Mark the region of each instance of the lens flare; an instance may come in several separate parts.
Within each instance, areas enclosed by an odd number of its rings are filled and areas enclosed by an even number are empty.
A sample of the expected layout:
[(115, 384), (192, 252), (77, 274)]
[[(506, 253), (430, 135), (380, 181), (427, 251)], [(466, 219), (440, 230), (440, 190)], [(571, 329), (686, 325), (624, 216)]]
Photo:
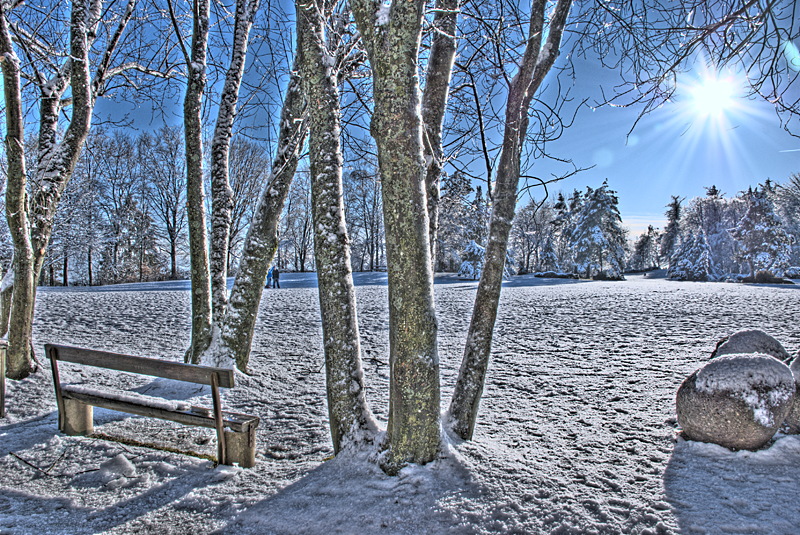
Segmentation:
[(702, 115), (719, 115), (732, 104), (733, 88), (730, 80), (720, 79), (707, 79), (692, 90), (692, 95), (696, 111)]

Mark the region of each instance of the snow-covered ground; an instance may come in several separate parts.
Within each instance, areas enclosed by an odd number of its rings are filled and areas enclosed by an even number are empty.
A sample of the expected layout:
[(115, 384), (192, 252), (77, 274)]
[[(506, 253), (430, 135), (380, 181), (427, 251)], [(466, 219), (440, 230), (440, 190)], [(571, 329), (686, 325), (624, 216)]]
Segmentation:
[[(486, 533), (709, 533), (800, 534), (800, 437), (780, 436), (766, 451), (734, 453), (716, 446), (675, 440), (674, 394), (683, 379), (707, 360), (719, 338), (744, 328), (761, 328), (778, 339), (793, 354), (800, 348), (800, 287), (678, 282), (632, 276), (625, 282), (596, 282), (518, 277), (505, 284), (494, 341), (493, 357), (473, 443), (448, 443), (440, 459), (425, 467), (408, 467), (396, 478), (387, 477), (367, 459), (370, 451), (347, 451), (331, 460), (317, 295), (313, 275), (285, 273), (279, 290), (265, 290), (250, 360), (251, 376), (237, 375), (237, 387), (222, 396), (227, 409), (260, 415), (255, 469), (216, 467), (200, 458), (93, 438), (67, 437), (57, 432), (57, 414), (48, 365), (28, 380), (7, 384), (7, 418), (0, 421), (0, 534), (91, 533), (257, 534)], [(34, 335), (40, 361), (46, 341), (180, 361), (189, 341), (189, 294), (186, 282), (79, 289), (41, 288), (38, 297)], [(369, 402), (375, 414), (385, 422), (388, 398), (386, 274), (356, 274), (357, 294)], [(443, 407), (448, 403), (463, 349), (476, 283), (441, 276), (436, 287)], [(95, 408), (95, 432), (211, 455), (216, 454), (213, 432)], [(93, 383), (134, 388), (146, 394), (210, 403), (208, 391), (176, 388), (158, 379), (122, 379), (108, 371), (85, 377)], [(85, 378), (65, 371), (63, 379), (79, 382)]]

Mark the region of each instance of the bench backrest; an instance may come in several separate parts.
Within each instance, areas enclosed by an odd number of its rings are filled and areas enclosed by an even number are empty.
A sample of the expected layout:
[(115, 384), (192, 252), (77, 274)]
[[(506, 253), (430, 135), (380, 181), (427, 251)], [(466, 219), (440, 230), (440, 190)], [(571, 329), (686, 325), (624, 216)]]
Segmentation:
[(232, 369), (186, 364), (150, 358), (125, 355), (91, 349), (81, 348), (51, 344), (45, 344), (45, 350), (48, 357), (53, 356), (56, 360), (127, 372), (207, 385), (212, 385), (212, 374), (216, 373), (218, 377), (219, 387), (230, 388), (234, 387), (234, 373)]

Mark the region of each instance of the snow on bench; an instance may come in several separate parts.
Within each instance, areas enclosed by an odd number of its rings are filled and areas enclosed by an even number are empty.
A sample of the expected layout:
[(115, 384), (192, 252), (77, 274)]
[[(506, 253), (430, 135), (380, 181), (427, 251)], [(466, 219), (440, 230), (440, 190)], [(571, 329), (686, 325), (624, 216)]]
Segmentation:
[[(113, 353), (83, 348), (46, 344), (45, 349), (51, 363), (56, 399), (59, 411), (59, 430), (68, 435), (91, 435), (93, 431), (93, 406), (139, 415), (172, 421), (187, 425), (215, 428), (217, 432), (219, 464), (235, 464), (247, 468), (255, 466), (255, 429), (261, 420), (256, 416), (222, 411), (219, 388), (233, 388), (234, 376), (232, 369), (208, 367)], [(213, 408), (191, 406), (188, 402), (163, 399), (133, 392), (101, 390), (87, 385), (61, 384), (58, 372), (58, 361), (174, 380), (211, 386)]]
[(83, 394), (89, 396), (104, 397), (102, 398), (140, 405), (144, 407), (150, 407), (167, 411), (187, 411), (191, 410), (191, 404), (183, 401), (175, 401), (122, 390), (113, 390), (92, 388), (81, 384), (68, 384), (61, 386), (62, 393), (67, 392), (71, 394)]

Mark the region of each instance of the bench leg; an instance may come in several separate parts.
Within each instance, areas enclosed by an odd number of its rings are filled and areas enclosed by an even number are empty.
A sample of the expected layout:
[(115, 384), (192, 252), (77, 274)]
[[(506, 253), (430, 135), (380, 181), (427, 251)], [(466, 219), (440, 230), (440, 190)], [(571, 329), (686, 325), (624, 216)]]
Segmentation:
[(65, 415), (63, 432), (69, 436), (84, 435), (91, 435), (93, 432), (93, 407), (72, 399), (64, 399), (64, 407)]
[(255, 428), (251, 426), (248, 431), (240, 432), (224, 431), (226, 447), (226, 464), (231, 464), (235, 463), (242, 468), (250, 468), (255, 466)]

